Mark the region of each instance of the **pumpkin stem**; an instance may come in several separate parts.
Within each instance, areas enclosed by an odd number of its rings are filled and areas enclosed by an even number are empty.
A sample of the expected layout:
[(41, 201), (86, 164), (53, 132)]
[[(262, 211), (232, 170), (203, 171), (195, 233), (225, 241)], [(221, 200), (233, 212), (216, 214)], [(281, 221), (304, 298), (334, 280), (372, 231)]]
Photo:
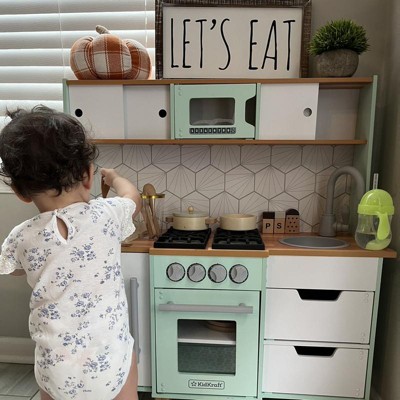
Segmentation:
[(97, 25), (96, 28), (97, 33), (102, 34), (108, 34), (110, 33), (107, 28), (103, 27), (105, 26)]

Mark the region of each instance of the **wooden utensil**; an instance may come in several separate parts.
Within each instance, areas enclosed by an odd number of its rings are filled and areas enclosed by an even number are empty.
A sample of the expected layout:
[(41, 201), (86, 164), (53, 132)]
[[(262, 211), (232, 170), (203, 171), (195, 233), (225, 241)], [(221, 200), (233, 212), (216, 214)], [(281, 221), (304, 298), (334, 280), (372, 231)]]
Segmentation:
[(102, 176), (101, 181), (101, 189), (102, 197), (105, 198), (106, 198), (109, 192), (110, 188), (111, 187), (104, 182), (104, 178)]
[[(158, 219), (156, 214), (155, 199), (154, 197), (149, 197), (148, 202), (149, 200), (148, 204), (150, 208), (151, 215), (154, 228), (154, 233), (157, 237), (161, 235), (161, 231)], [(143, 186), (143, 193), (148, 196), (154, 196), (157, 194), (155, 189), (153, 185), (149, 183), (148, 183)]]

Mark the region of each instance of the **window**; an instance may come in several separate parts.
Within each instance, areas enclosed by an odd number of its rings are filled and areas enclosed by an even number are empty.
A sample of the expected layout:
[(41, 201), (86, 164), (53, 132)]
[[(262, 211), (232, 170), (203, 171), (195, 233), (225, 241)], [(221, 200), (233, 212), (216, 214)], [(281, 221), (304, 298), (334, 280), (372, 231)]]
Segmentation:
[(77, 39), (86, 36), (97, 36), (95, 29), (96, 25), (103, 25), (112, 33), (123, 39), (136, 39), (148, 49), (154, 67), (155, 41), (154, 27), (155, 13), (155, 0), (0, 0), (0, 130), (4, 124), (6, 108), (12, 110), (18, 107), (29, 109), (38, 104), (43, 104), (62, 111), (62, 79), (76, 79), (69, 65), (70, 48)]

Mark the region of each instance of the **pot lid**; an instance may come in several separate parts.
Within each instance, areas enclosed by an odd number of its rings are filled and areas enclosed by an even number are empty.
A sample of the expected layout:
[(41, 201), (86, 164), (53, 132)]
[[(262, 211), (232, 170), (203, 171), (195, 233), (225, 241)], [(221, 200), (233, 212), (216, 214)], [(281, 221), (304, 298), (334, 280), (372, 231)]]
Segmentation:
[(173, 213), (173, 216), (176, 217), (195, 218), (206, 218), (208, 215), (206, 213), (200, 212), (195, 212), (193, 207), (189, 205), (188, 210), (189, 211), (185, 212)]

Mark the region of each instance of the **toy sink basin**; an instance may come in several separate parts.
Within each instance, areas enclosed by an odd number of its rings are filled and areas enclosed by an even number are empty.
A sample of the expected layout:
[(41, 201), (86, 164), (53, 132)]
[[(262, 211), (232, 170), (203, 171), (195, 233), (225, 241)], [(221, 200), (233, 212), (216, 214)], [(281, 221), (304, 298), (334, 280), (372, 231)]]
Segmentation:
[(304, 248), (325, 249), (335, 249), (348, 247), (350, 244), (343, 240), (330, 237), (314, 236), (296, 236), (284, 238), (279, 240), (280, 243), (291, 246)]

